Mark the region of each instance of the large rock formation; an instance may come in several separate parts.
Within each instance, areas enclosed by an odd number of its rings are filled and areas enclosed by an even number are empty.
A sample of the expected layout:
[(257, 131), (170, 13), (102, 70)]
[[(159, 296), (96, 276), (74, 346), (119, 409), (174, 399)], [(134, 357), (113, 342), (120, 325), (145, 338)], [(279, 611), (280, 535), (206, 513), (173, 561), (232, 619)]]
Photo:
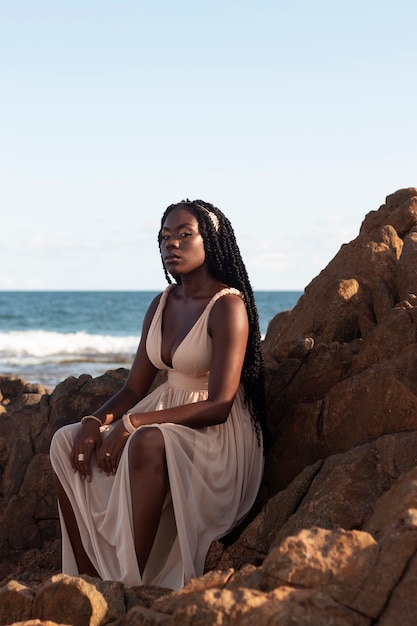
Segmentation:
[(306, 466), (318, 460), (384, 434), (417, 429), (417, 295), (417, 189), (405, 189), (387, 197), (385, 205), (367, 215), (355, 240), (344, 246), (329, 264), (309, 285), (292, 311), (278, 314), (270, 323), (264, 345), (267, 364), (269, 421), (273, 436), (273, 444), (269, 452), (265, 480), (269, 495), (284, 487)]
[(382, 208), (367, 215), (357, 238), (345, 246), (309, 286), (293, 311), (278, 314), (270, 323), (264, 345), (267, 370), (269, 424), (273, 438), (266, 456), (265, 477), (255, 510), (240, 532), (212, 545), (206, 561), (206, 574), (178, 592), (155, 588), (125, 588), (118, 583), (60, 575), (60, 544), (58, 519), (48, 453), (50, 439), (56, 427), (87, 413), (122, 386), (127, 371), (121, 369), (96, 379), (86, 376), (62, 382), (50, 396), (44, 388), (18, 380), (0, 379), (0, 596), (0, 625), (16, 622), (84, 624), (213, 625), (275, 624), (412, 626), (417, 612), (414, 589), (417, 577), (417, 271), (417, 189), (404, 189), (388, 197)]

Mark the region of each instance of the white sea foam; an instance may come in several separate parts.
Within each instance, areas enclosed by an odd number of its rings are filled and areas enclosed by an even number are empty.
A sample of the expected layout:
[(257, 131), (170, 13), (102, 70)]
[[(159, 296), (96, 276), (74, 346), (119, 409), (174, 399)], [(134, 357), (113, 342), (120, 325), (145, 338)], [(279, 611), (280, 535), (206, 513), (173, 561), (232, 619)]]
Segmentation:
[(92, 334), (83, 331), (68, 333), (63, 333), (38, 330), (16, 331), (0, 332), (0, 375), (13, 376), (26, 379), (31, 382), (39, 382), (52, 389), (60, 382), (70, 376), (79, 376), (83, 374), (94, 376), (102, 375), (107, 370), (122, 367), (129, 369), (136, 351), (139, 338), (134, 336), (119, 336)]
[(111, 355), (123, 355), (130, 356), (135, 353), (138, 343), (138, 337), (130, 336), (118, 336), (91, 334), (83, 331), (68, 333), (63, 333), (38, 330), (30, 330), (26, 331), (18, 331), (0, 332), (0, 362), (13, 362), (37, 359), (59, 360), (65, 358), (74, 358), (86, 356), (93, 359)]

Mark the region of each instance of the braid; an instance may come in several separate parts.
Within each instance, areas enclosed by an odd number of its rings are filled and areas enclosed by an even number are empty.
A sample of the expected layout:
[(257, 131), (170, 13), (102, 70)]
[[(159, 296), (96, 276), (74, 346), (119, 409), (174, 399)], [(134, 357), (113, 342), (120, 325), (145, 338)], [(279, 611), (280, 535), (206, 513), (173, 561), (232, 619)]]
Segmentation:
[[(261, 430), (266, 443), (268, 436), (268, 430), (266, 422), (266, 414), (264, 372), (264, 366), (261, 348), (261, 338), (258, 314), (253, 292), (245, 266), (243, 262), (232, 225), (225, 215), (217, 208), (211, 204), (200, 200), (191, 201), (187, 199), (177, 204), (170, 205), (163, 214), (161, 222), (161, 229), (158, 235), (158, 243), (161, 244), (161, 237), (162, 227), (168, 214), (175, 208), (182, 205), (186, 206), (195, 216), (199, 225), (199, 231), (203, 239), (208, 268), (213, 277), (233, 288), (238, 289), (243, 295), (249, 322), (249, 334), (241, 377), (241, 382), (243, 386), (245, 402), (250, 411), (259, 441)], [(164, 266), (164, 270), (168, 283), (172, 282), (169, 274)], [(180, 284), (180, 277), (176, 278), (176, 283)]]

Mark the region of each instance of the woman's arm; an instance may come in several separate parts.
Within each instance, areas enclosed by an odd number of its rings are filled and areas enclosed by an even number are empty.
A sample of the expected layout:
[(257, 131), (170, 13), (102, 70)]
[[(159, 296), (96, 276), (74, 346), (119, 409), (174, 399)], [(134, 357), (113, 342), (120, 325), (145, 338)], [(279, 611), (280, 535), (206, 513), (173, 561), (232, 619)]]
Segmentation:
[(150, 325), (160, 300), (161, 293), (151, 303), (144, 318), (141, 337), (137, 351), (130, 371), (127, 379), (121, 390), (114, 395), (102, 406), (93, 413), (104, 423), (108, 414), (113, 415), (112, 421), (119, 419), (122, 415), (143, 398), (147, 394), (152, 383), (158, 371), (150, 361), (146, 352), (146, 341)]
[[(93, 413), (103, 424), (120, 419), (122, 415), (146, 395), (158, 371), (149, 360), (146, 351), (146, 340), (150, 325), (161, 296), (159, 295), (153, 300), (144, 318), (141, 337), (138, 348), (131, 370), (125, 383), (121, 390), (113, 396), (101, 407)], [(102, 440), (98, 421), (88, 418), (82, 425), (82, 427), (76, 435), (70, 455), (70, 459), (73, 469), (84, 478), (91, 480), (91, 455), (95, 451), (101, 469), (107, 470), (99, 453), (102, 446)], [(118, 447), (121, 452), (125, 443), (126, 433), (125, 428), (120, 428)]]
[(204, 427), (225, 422), (230, 411), (235, 396), (239, 386), (247, 342), (249, 325), (245, 305), (240, 297), (232, 294), (221, 297), (215, 304), (210, 314), (208, 330), (212, 338), (213, 346), (213, 353), (208, 386), (208, 399), (206, 400), (177, 407), (146, 413), (130, 413), (131, 422), (134, 427), (154, 423), (178, 423), (194, 428)]

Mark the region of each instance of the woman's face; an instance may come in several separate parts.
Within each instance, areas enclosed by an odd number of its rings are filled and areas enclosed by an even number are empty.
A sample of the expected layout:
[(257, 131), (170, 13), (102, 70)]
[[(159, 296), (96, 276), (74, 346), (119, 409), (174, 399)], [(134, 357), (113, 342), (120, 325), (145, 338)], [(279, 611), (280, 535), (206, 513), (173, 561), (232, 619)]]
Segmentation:
[(205, 252), (203, 239), (199, 232), (198, 222), (193, 213), (183, 206), (179, 206), (171, 210), (164, 222), (161, 233), (162, 238), (160, 246), (162, 258), (167, 271), (174, 276), (185, 275), (202, 266), (205, 262)]

